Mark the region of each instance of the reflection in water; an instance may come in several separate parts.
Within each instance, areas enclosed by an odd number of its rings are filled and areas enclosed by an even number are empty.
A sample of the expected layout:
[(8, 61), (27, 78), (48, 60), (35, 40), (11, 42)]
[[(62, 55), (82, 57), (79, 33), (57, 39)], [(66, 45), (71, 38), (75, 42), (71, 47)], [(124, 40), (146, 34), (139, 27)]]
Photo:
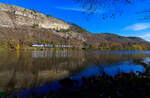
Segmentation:
[(103, 51), (93, 51), (95, 52), (91, 52), (91, 54), (106, 54), (104, 55), (109, 54), (130, 54), (128, 55), (137, 54), (146, 54), (150, 53), (150, 51), (118, 51), (120, 52), (116, 51), (105, 51), (107, 52)]
[(147, 64), (149, 67), (150, 65), (150, 57), (147, 57), (143, 59), (143, 62)]
[(45, 83), (53, 80), (57, 80), (64, 77), (69, 76), (70, 73), (73, 73), (80, 69), (84, 69), (84, 67), (87, 67), (85, 63), (85, 60), (83, 52), (79, 51), (29, 51), (25, 52), (21, 51), (19, 54), (21, 55), (18, 55), (18, 52), (8, 51), (6, 52), (1, 52), (0, 55), (0, 91), (5, 91), (9, 90), (13, 91), (17, 91), (21, 89), (28, 89), (30, 88), (39, 86)]
[(32, 58), (48, 58), (46, 57), (52, 58), (54, 56), (59, 58), (60, 57), (71, 57), (73, 55), (72, 52), (73, 51), (66, 51), (68, 50), (60, 51), (56, 50), (58, 51), (32, 51)]
[(132, 65), (134, 64), (129, 65), (123, 64), (124, 65), (115, 66), (105, 67), (104, 70), (105, 73), (110, 76), (115, 76), (122, 73), (129, 73), (134, 72), (132, 73), (139, 74), (136, 72), (145, 72), (145, 68), (143, 66), (139, 65)]
[(104, 67), (96, 66), (94, 65), (90, 67), (76, 75), (72, 76), (72, 77), (76, 79), (80, 79), (84, 76), (86, 77), (90, 77), (96, 75), (102, 75), (104, 73), (109, 76), (113, 76), (113, 77), (119, 74), (124, 73), (129, 73), (134, 72), (132, 73), (139, 74), (136, 72), (145, 72), (145, 68), (143, 66), (139, 65), (130, 64), (126, 62), (124, 64), (113, 66), (108, 66)]
[[(101, 53), (99, 52), (76, 51), (68, 51), (64, 50), (64, 51), (23, 51), (19, 52), (19, 56), (17, 52), (10, 51), (4, 52), (0, 52), (0, 91), (10, 91), (14, 92), (18, 91), (32, 88), (37, 87), (41, 87), (39, 88), (35, 88), (34, 91), (37, 91), (40, 93), (45, 93), (46, 91), (55, 90), (59, 89), (61, 86), (58, 82), (53, 80), (58, 80), (62, 79), (66, 77), (71, 77), (74, 79), (80, 80), (82, 76), (90, 77), (91, 76), (104, 73), (111, 76), (114, 76), (118, 74), (132, 72), (137, 74), (139, 74), (135, 72), (145, 72), (145, 70), (144, 66), (135, 64), (133, 61), (139, 59), (145, 62), (149, 63), (149, 52), (128, 52), (128, 54), (126, 50), (125, 54), (123, 51), (110, 53), (106, 52)], [(50, 81), (54, 81), (48, 87), (46, 83), (50, 83)], [(80, 81), (80, 86), (82, 83), (82, 81)], [(20, 93), (24, 95), (26, 93)], [(33, 92), (33, 91), (30, 91), (30, 93)]]
[(32, 58), (41, 58), (52, 57), (52, 55), (51, 51), (32, 51)]

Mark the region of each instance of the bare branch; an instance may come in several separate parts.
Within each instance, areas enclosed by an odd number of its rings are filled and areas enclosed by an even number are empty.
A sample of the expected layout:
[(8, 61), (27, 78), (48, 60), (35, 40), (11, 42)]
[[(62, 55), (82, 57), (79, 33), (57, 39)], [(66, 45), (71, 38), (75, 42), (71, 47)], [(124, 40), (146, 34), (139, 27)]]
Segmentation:
[[(80, 6), (85, 9), (86, 9), (86, 10), (89, 14), (94, 13), (95, 13), (100, 10), (104, 10), (108, 12), (101, 13), (102, 19), (109, 18), (113, 18), (118, 15), (122, 15), (122, 14), (126, 9), (125, 7), (129, 5), (133, 5), (137, 3), (138, 2), (144, 2), (149, 0), (73, 0), (76, 2), (82, 5)], [(149, 13), (150, 11), (150, 10), (146, 10), (142, 12), (140, 13)]]

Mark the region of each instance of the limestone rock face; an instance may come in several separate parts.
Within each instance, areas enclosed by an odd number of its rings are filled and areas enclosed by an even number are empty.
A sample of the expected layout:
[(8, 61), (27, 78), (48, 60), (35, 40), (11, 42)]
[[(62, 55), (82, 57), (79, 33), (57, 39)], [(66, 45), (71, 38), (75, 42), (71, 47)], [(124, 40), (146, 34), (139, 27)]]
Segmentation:
[(0, 26), (5, 27), (13, 27), (30, 26), (38, 26), (39, 28), (52, 29), (58, 30), (63, 29), (69, 29), (71, 25), (63, 21), (57, 19), (50, 16), (47, 16), (41, 13), (37, 12), (33, 10), (30, 10), (16, 6), (14, 6), (6, 4), (0, 3)]
[[(45, 15), (36, 11), (33, 9), (27, 9), (20, 7), (17, 6), (0, 3), (0, 46), (7, 46), (13, 48), (17, 46), (18, 44), (23, 47), (23, 46), (28, 47), (32, 46), (32, 44), (40, 43), (53, 44), (60, 44), (71, 45), (75, 47), (76, 48), (85, 48), (102, 49), (100, 50), (109, 49), (113, 49), (115, 50), (119, 48), (117, 47), (121, 47), (118, 49), (129, 49), (134, 47), (140, 49), (150, 49), (149, 44), (150, 43), (140, 38), (132, 37), (125, 37), (114, 34), (106, 33), (102, 33), (98, 34), (98, 33), (94, 34), (89, 32), (81, 27), (75, 24), (70, 24), (68, 23), (48, 15)], [(142, 46), (137, 46), (137, 45), (141, 45)]]
[[(69, 38), (70, 39), (74, 39), (82, 41), (84, 41), (86, 40), (81, 33), (79, 33), (72, 29), (74, 26), (75, 25), (71, 24), (68, 23), (53, 17), (49, 15), (45, 15), (36, 11), (33, 9), (27, 9), (20, 7), (12, 5), (11, 5), (0, 3), (0, 27), (11, 28), (15, 29), (16, 28), (22, 28), (29, 27), (39, 29), (44, 29), (51, 30), (51, 32), (49, 32), (49, 35), (53, 34), (52, 33), (61, 37), (65, 39)], [(28, 30), (27, 28), (26, 30)], [(44, 36), (46, 36), (45, 34)], [(4, 34), (4, 31), (3, 32)]]

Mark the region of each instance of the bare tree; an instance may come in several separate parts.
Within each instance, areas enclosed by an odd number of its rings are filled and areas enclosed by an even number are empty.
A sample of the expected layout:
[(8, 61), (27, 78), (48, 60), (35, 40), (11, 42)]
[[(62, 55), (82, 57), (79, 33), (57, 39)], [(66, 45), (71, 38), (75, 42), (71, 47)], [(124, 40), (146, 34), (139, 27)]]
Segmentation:
[[(101, 15), (103, 19), (108, 18), (112, 18), (117, 15), (122, 15), (122, 13), (126, 10), (125, 6), (129, 6), (136, 5), (137, 2), (145, 3), (144, 2), (148, 3), (149, 0), (73, 0), (76, 2), (82, 5), (80, 6), (85, 9), (86, 9), (86, 10), (89, 14), (93, 14), (98, 12), (96, 11), (103, 10), (107, 10), (108, 13), (101, 13)], [(150, 13), (150, 9), (142, 11), (139, 13)], [(150, 16), (148, 17), (142, 17), (146, 19), (150, 18)]]

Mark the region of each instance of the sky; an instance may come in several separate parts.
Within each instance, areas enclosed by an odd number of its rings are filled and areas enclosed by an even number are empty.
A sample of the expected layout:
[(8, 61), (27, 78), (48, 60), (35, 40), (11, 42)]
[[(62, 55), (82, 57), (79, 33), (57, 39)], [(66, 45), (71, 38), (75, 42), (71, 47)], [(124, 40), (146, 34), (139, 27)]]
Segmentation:
[(15, 5), (23, 7), (29, 9), (31, 8), (34, 9), (39, 12), (64, 20), (70, 23), (74, 23), (78, 25), (92, 33), (112, 33), (124, 36), (132, 36), (141, 37), (146, 40), (150, 41), (150, 19), (143, 20), (143, 17), (148, 16), (150, 16), (150, 13), (140, 13), (144, 10), (146, 10), (150, 9), (149, 4), (148, 2), (137, 2), (136, 4), (128, 5), (123, 5), (123, 4), (119, 6), (118, 7), (122, 13), (121, 17), (120, 15), (116, 13), (115, 18), (110, 18), (102, 19), (102, 15), (104, 14), (106, 15), (114, 11), (114, 9), (97, 9), (95, 13), (93, 14), (89, 14), (87, 10), (82, 8), (82, 6), (81, 4), (76, 2), (73, 0), (0, 0), (1, 3), (3, 3)]

